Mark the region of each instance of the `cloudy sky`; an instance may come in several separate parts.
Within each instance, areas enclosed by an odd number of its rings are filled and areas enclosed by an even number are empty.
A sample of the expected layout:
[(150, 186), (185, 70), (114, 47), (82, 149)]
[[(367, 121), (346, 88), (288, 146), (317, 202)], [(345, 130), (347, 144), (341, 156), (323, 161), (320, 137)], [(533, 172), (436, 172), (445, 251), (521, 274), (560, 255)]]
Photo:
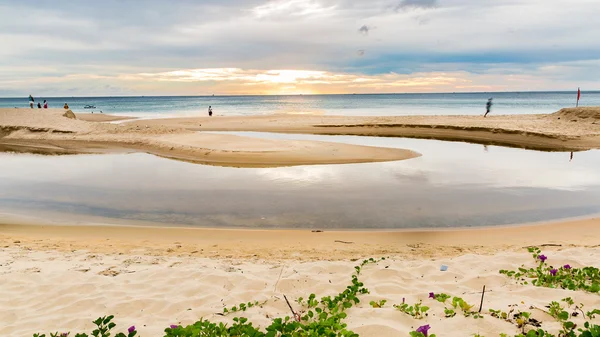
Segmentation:
[(33, 93), (39, 96), (122, 95), (284, 94), (558, 90), (571, 90), (575, 88), (600, 89), (600, 0), (247, 0), (89, 0), (69, 1), (0, 0), (0, 97), (22, 96)]

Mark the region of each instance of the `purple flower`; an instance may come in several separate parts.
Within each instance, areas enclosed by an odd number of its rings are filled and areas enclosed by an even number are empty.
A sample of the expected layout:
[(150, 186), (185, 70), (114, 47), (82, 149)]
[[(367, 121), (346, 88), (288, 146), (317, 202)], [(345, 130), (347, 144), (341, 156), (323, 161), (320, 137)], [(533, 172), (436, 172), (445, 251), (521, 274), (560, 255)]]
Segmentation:
[(563, 268), (569, 270), (567, 269), (571, 269), (571, 266), (568, 264), (567, 264), (563, 266)]
[(132, 326), (128, 328), (128, 331), (130, 334), (134, 332), (135, 330), (136, 332), (136, 330), (135, 326)]
[(432, 292), (429, 293), (429, 298), (431, 298), (435, 299), (435, 294)]
[(544, 255), (539, 255), (538, 258), (543, 262), (545, 262), (547, 259), (548, 258)]
[(428, 331), (430, 328), (430, 326), (428, 325), (423, 325), (425, 326), (420, 326), (416, 331), (416, 332), (420, 332), (421, 333), (425, 336), (427, 337), (428, 333)]
[(552, 276), (556, 276), (556, 274), (558, 270), (556, 269), (552, 269), (551, 268), (550, 273)]
[(170, 329), (176, 329), (180, 326), (176, 325), (172, 325), (174, 324), (170, 325)]

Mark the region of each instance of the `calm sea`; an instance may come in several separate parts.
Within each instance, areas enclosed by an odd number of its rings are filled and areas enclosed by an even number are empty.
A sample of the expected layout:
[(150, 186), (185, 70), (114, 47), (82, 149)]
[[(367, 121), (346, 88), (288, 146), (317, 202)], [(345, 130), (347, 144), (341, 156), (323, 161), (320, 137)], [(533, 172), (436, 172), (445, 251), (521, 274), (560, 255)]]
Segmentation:
[[(303, 113), (337, 115), (415, 115), (456, 114), (473, 115), (482, 114), (485, 109), (485, 103), (490, 96), (494, 99), (492, 114), (518, 114), (551, 113), (565, 107), (575, 106), (576, 92), (496, 92), (494, 93), (458, 93), (345, 95), (297, 95), (275, 96), (176, 96), (162, 97), (156, 96), (134, 97), (36, 97), (36, 102), (48, 99), (50, 107), (62, 107), (66, 102), (74, 112), (102, 112), (112, 114), (134, 115), (140, 117), (192, 116), (206, 114), (209, 104), (216, 115), (248, 115), (281, 113), (298, 114)], [(580, 106), (600, 106), (600, 91), (582, 93)], [(28, 97), (19, 98), (0, 98), (0, 107), (28, 107)], [(84, 109), (86, 105), (96, 106), (91, 109)]]

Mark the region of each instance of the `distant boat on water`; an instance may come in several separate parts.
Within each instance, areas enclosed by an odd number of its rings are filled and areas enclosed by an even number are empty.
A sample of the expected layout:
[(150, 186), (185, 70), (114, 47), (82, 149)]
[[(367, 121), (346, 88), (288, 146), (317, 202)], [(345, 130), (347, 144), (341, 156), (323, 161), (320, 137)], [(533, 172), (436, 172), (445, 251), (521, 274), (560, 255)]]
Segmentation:
[(92, 105), (87, 105), (83, 107), (85, 108), (83, 109), (94, 109), (97, 107)]

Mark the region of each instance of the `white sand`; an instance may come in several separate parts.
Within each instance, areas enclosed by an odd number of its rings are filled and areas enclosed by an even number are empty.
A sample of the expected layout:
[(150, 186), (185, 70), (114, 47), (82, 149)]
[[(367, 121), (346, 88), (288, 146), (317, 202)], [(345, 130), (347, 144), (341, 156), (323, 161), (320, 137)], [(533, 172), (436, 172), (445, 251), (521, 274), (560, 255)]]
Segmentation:
[[(42, 330), (61, 331), (92, 330), (91, 321), (101, 315), (115, 314), (117, 325), (125, 329), (131, 325), (137, 326), (141, 336), (162, 336), (162, 330), (171, 324), (191, 324), (202, 317), (219, 322), (230, 322), (233, 316), (223, 317), (214, 314), (222, 311), (223, 307), (250, 301), (267, 301), (263, 308), (251, 308), (242, 315), (263, 326), (269, 324), (270, 318), (288, 315), (289, 311), (283, 299), (284, 294), (291, 300), (314, 292), (319, 296), (336, 294), (348, 285), (355, 261), (273, 262), (257, 260), (214, 259), (136, 254), (115, 255), (91, 253), (79, 250), (68, 253), (30, 250), (26, 247), (12, 247), (0, 250), (0, 336), (29, 336)], [(527, 309), (532, 305), (542, 308), (551, 301), (570, 296), (578, 303), (584, 303), (587, 309), (600, 306), (599, 295), (519, 285), (497, 272), (501, 269), (512, 269), (523, 263), (531, 264), (532, 258), (527, 252), (515, 253), (500, 252), (489, 256), (469, 254), (452, 258), (427, 259), (417, 258), (393, 258), (364, 268), (361, 279), (372, 293), (361, 297), (361, 303), (348, 311), (348, 327), (365, 337), (408, 336), (409, 331), (427, 323), (438, 336), (468, 336), (477, 333), (487, 336), (497, 336), (502, 332), (514, 335), (517, 331), (515, 325), (487, 316), (483, 319), (464, 318), (459, 315), (450, 319), (443, 318), (443, 305), (426, 297), (429, 292), (443, 292), (461, 297), (471, 304), (479, 304), (482, 285), (487, 287), (484, 310), (491, 308), (507, 310), (508, 305), (517, 303), (522, 310), (533, 311), (534, 317), (546, 323), (542, 327), (555, 332), (558, 327), (548, 315), (540, 311)], [(574, 266), (597, 265), (600, 260), (600, 249), (571, 248), (555, 252), (545, 250), (551, 262), (560, 265), (568, 263)], [(423, 320), (416, 320), (392, 308), (392, 304), (400, 304), (404, 297), (409, 304), (421, 300), (432, 308), (430, 316)], [(383, 299), (389, 302), (381, 309), (370, 308), (369, 301)], [(450, 267), (446, 273), (439, 270), (441, 263)], [(298, 303), (291, 303), (298, 310)]]

